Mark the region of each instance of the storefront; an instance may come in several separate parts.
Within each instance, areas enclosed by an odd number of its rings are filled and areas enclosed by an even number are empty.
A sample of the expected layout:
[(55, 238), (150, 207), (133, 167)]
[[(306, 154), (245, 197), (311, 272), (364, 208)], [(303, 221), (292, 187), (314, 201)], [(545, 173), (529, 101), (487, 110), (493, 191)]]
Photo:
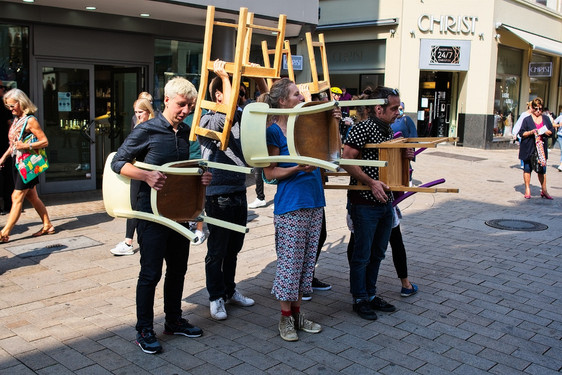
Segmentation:
[[(562, 112), (561, 58), (562, 54), (562, 2), (549, 2), (551, 9), (538, 2), (522, 0), (498, 0), (487, 2), (485, 7), (478, 1), (453, 2), (434, 0), (396, 2), (383, 0), (374, 2), (359, 0), (355, 6), (362, 12), (348, 12), (349, 3), (342, 1), (320, 1), (320, 17), (317, 32), (325, 35), (331, 84), (335, 86), (345, 86), (349, 92), (361, 92), (365, 85), (364, 74), (377, 75), (377, 79), (371, 81), (398, 88), (406, 107), (406, 114), (417, 121), (419, 136), (459, 136), (458, 145), (480, 148), (508, 147), (511, 139), (510, 128), (530, 100), (540, 95), (554, 114)], [(370, 44), (372, 53), (362, 50), (364, 44)]]
[[(131, 130), (133, 111), (132, 105), (141, 91), (148, 91), (154, 96), (154, 109), (161, 110), (164, 84), (174, 76), (184, 76), (199, 87), (199, 78), (207, 1), (170, 1), (122, 0), (118, 6), (109, 0), (98, 0), (96, 5), (104, 11), (85, 10), (79, 2), (62, 6), (57, 0), (45, 0), (38, 4), (26, 4), (17, 0), (0, 2), (0, 78), (4, 85), (24, 90), (39, 107), (38, 118), (49, 140), (48, 155), (50, 167), (40, 178), (40, 193), (84, 191), (100, 188), (104, 161), (108, 154), (117, 149)], [(231, 1), (227, 8), (217, 9), (216, 18), (237, 20), (240, 7), (246, 6), (255, 13), (256, 22), (274, 22), (282, 12), (288, 15), (286, 37), (299, 37), (302, 27), (316, 21), (317, 0), (306, 4), (306, 16), (294, 7), (288, 10), (280, 6), (267, 6), (258, 1)], [(261, 53), (258, 40), (255, 48)]]

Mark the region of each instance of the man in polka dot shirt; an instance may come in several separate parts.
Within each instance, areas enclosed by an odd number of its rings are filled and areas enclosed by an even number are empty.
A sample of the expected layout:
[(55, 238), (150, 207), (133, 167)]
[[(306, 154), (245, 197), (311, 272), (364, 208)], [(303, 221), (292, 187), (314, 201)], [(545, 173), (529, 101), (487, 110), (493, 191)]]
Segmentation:
[[(379, 180), (378, 167), (342, 166), (351, 176), (350, 185), (362, 184), (368, 186), (371, 190), (348, 190), (348, 208), (353, 224), (355, 241), (350, 266), (350, 277), (351, 291), (353, 298), (353, 309), (362, 318), (372, 320), (377, 318), (376, 311), (394, 311), (395, 307), (376, 295), (376, 285), (380, 263), (384, 258), (392, 227), (392, 203), (393, 197), (386, 184)], [(394, 89), (379, 86), (369, 95), (369, 99), (385, 99), (386, 104), (373, 106), (368, 108), (368, 119), (352, 127), (345, 141), (343, 158), (349, 159), (378, 160), (378, 148), (364, 148), (368, 144), (379, 143), (391, 140), (394, 136), (390, 126), (395, 120), (399, 114), (400, 101), (399, 92)], [(405, 151), (407, 158), (413, 159), (413, 150), (409, 149)]]

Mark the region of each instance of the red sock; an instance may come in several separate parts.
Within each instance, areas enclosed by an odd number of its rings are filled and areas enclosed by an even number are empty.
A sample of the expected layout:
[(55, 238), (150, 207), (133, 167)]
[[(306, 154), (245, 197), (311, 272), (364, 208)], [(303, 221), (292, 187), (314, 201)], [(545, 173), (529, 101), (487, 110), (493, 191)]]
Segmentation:
[(298, 315), (300, 312), (300, 306), (291, 306), (291, 309), (292, 315)]
[(282, 316), (284, 316), (288, 317), (292, 316), (291, 311), (287, 311), (281, 310)]

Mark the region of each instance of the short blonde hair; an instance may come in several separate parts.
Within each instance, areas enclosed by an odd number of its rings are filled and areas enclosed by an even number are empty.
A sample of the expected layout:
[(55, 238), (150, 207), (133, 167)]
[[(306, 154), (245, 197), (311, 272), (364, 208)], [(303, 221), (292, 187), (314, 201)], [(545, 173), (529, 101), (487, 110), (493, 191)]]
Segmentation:
[(168, 98), (173, 99), (175, 96), (180, 95), (186, 98), (197, 98), (197, 91), (193, 84), (185, 78), (181, 77), (174, 77), (166, 84), (164, 89), (164, 93)]
[(37, 107), (23, 91), (16, 88), (9, 91), (3, 96), (4, 100), (4, 103), (7, 107), (7, 100), (10, 99), (14, 100), (19, 103), (20, 107), (25, 115), (32, 115), (36, 113), (38, 109)]

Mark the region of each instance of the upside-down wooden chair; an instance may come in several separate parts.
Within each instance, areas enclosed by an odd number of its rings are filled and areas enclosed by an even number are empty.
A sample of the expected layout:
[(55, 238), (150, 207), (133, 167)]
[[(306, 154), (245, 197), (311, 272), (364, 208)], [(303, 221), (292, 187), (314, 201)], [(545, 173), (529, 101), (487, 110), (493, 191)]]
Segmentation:
[[(284, 42), (284, 47), (281, 52), (283, 56), (286, 56), (286, 60), (287, 66), (288, 77), (291, 81), (295, 82), (294, 69), (293, 70), (292, 57), (290, 47), (290, 43), (287, 39)], [(274, 49), (268, 49), (267, 42), (262, 40), (262, 49), (264, 64), (265, 68), (270, 68), (270, 55), (275, 55), (277, 51)], [(273, 83), (273, 78), (267, 78), (267, 84), (270, 89)]]
[[(237, 106), (238, 95), (242, 76), (248, 77), (271, 78), (280, 78), (282, 53), (285, 33), (286, 15), (280, 15), (277, 27), (270, 27), (253, 24), (254, 13), (249, 13), (247, 8), (240, 8), (238, 23), (219, 21), (215, 21), (215, 6), (208, 6), (205, 31), (200, 83), (197, 102), (194, 113), (190, 136), (191, 141), (196, 140), (197, 135), (211, 138), (220, 142), (220, 149), (224, 151), (227, 147), (232, 123)], [(214, 26), (231, 27), (237, 30), (234, 62), (226, 62), (225, 71), (232, 75), (232, 89), (229, 103), (219, 104), (212, 101), (206, 100), (210, 72), (214, 71), (214, 63), (211, 59), (211, 49)], [(267, 31), (276, 34), (276, 40), (273, 66), (269, 67), (255, 66), (249, 63), (249, 59), (253, 29)], [(206, 129), (199, 126), (201, 114), (203, 109), (219, 112), (226, 114), (225, 124), (222, 132)]]
[[(302, 103), (291, 109), (272, 109), (265, 103), (250, 103), (244, 109), (241, 122), (241, 142), (244, 155), (247, 164), (256, 167), (266, 167), (273, 163), (284, 162), (315, 166), (335, 172), (340, 165), (358, 165), (380, 167), (385, 167), (388, 162), (380, 160), (341, 159), (341, 144), (339, 132), (339, 123), (332, 115), (332, 110), (339, 104), (335, 102), (309, 102)], [(266, 140), (266, 124), (270, 115), (283, 115), (288, 116), (287, 125), (287, 139), (289, 155), (269, 155)], [(385, 99), (354, 101), (354, 105), (368, 105), (383, 104)]]
[[(324, 38), (324, 34), (318, 34), (318, 41), (313, 41), (311, 32), (307, 32), (306, 37), (308, 54), (311, 72), (312, 81), (307, 83), (302, 84), (307, 85), (311, 94), (316, 94), (324, 91), (328, 91), (332, 101), (333, 99), (331, 91), (327, 56)], [(323, 75), (323, 80), (319, 80), (315, 55), (315, 49), (319, 48)]]
[(153, 213), (144, 212), (133, 210), (130, 199), (131, 179), (113, 172), (111, 168), (111, 162), (115, 155), (114, 151), (107, 158), (104, 168), (102, 187), (103, 200), (106, 211), (111, 217), (135, 218), (158, 223), (174, 230), (193, 242), (198, 237), (182, 224), (192, 221), (202, 221), (243, 233), (249, 232), (247, 227), (209, 217), (203, 214), (205, 195), (205, 187), (201, 182), (201, 175), (206, 167), (219, 168), (244, 173), (252, 173), (252, 169), (248, 168), (217, 163), (201, 160), (190, 160), (167, 163), (161, 166), (152, 165), (137, 161), (133, 164), (139, 168), (147, 170), (156, 170), (166, 174), (167, 178), (163, 188), (159, 190), (151, 189), (151, 206)]
[[(437, 180), (418, 186), (409, 186), (410, 180), (410, 160), (405, 157), (402, 150), (408, 148), (419, 148), (423, 149), (436, 147), (438, 143), (458, 141), (458, 138), (450, 137), (420, 137), (418, 138), (398, 138), (377, 144), (367, 144), (364, 148), (375, 148), (379, 149), (379, 159), (388, 161), (388, 167), (379, 169), (379, 180), (383, 182), (388, 186), (390, 191), (401, 192), (447, 193), (458, 193), (460, 189), (454, 188), (436, 188), (435, 185), (445, 182), (444, 178)], [(370, 190), (368, 186), (360, 184), (354, 186), (333, 184), (326, 183), (324, 178), (324, 189)], [(324, 176), (348, 176), (347, 172), (325, 172)], [(342, 105), (349, 102), (340, 102)]]

